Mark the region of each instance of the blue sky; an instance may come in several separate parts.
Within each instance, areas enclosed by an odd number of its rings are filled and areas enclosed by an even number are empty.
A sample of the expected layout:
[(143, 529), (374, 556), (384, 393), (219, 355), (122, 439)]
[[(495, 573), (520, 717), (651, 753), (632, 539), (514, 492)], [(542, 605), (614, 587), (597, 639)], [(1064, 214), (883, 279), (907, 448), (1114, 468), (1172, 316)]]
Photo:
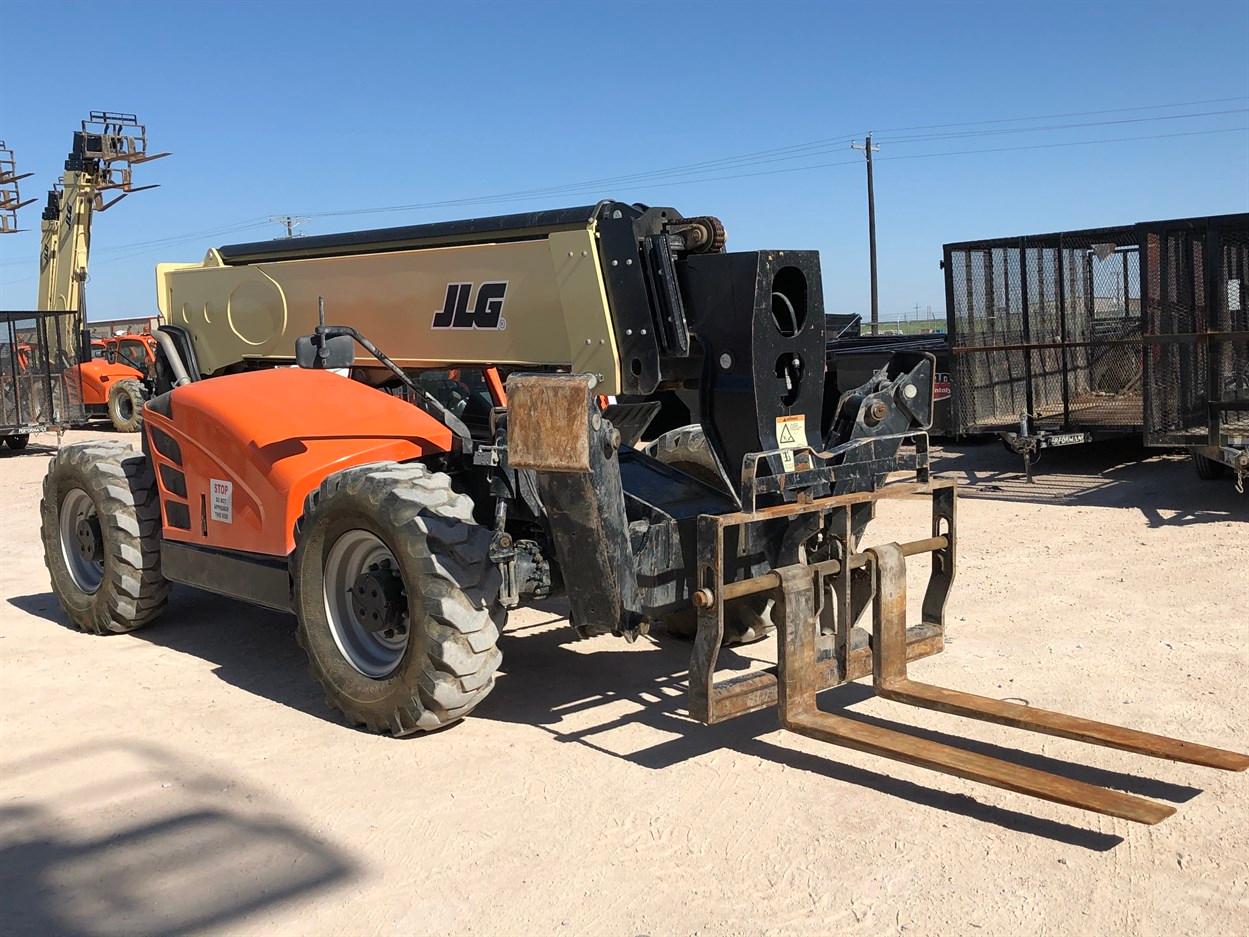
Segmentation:
[[(144, 314), (154, 310), (154, 263), (198, 259), (209, 246), (278, 235), (266, 217), (470, 199), (628, 175), (640, 178), (518, 199), (312, 219), (304, 231), (321, 233), (587, 203), (603, 197), (670, 205), (685, 213), (717, 213), (727, 224), (731, 248), (815, 248), (821, 251), (828, 310), (867, 312), (868, 284), (863, 165), (847, 140), (873, 128), (882, 144), (876, 168), (882, 318), (944, 305), (939, 248), (948, 241), (1249, 209), (1249, 130), (1249, 31), (1249, 2), (1121, 3), (632, 3), (142, 2), (101, 4), (4, 0), (0, 24), (7, 61), (0, 130), (27, 172), (22, 194), (40, 198), (55, 178), (79, 121), (91, 108), (136, 112), (148, 125), (153, 148), (175, 153), (138, 171), (161, 188), (134, 196), (96, 219), (89, 296), (91, 318)], [(20, 215), (28, 232), (0, 239), (0, 307), (25, 308), (34, 304), (39, 204)], [(710, 162), (815, 142), (826, 143), (735, 162)], [(707, 163), (696, 172), (656, 176), (656, 170)], [(80, 38), (57, 45), (72, 23)]]

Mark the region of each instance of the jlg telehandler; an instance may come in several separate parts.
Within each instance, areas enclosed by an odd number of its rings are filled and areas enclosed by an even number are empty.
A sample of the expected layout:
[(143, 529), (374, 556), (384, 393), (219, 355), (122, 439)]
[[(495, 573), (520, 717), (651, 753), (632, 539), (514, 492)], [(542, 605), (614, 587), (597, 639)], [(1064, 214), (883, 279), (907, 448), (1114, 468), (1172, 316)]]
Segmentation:
[[(157, 186), (135, 186), (132, 167), (169, 155), (148, 153), (146, 129), (133, 114), (91, 112), (75, 132), (62, 177), (49, 192), (42, 216), (37, 307), (40, 311), (75, 311), (78, 323), (86, 322), (86, 287), (93, 218), (128, 196)], [(64, 378), (81, 393), (81, 404), (88, 418), (108, 418), (118, 431), (133, 432), (141, 427), (143, 403), (152, 389), (154, 346), (149, 335), (124, 335), (90, 342), (90, 356), (69, 366)], [(78, 336), (60, 335), (60, 347), (75, 347)]]
[(73, 366), (67, 377), (79, 390), (85, 417), (89, 419), (107, 418), (119, 432), (137, 432), (142, 426), (142, 406), (149, 393), (155, 362), (155, 340), (148, 334), (126, 334), (91, 340), (90, 359)]
[[(492, 690), (506, 611), (529, 599), (566, 593), (572, 626), (582, 634), (636, 637), (658, 622), (684, 619), (694, 630), (689, 693), (691, 714), (709, 724), (775, 706), (785, 729), (1092, 811), (1154, 824), (1174, 808), (817, 710), (818, 690), (869, 675), (885, 698), (1160, 757), (1238, 771), (1249, 765), (1243, 755), (912, 681), (907, 661), (940, 651), (957, 545), (954, 484), (930, 476), (926, 427), (932, 407), (933, 363), (929, 355), (902, 356), (823, 414), (825, 338), (819, 259), (813, 251), (726, 252), (718, 220), (605, 200), (583, 208), (222, 247), (199, 264), (158, 267), (159, 302), (167, 325), (159, 329), (158, 394), (146, 404), (143, 453), (116, 443), (86, 443), (61, 449), (45, 477), (42, 535), (53, 586), (71, 622), (90, 633), (126, 632), (152, 623), (164, 606), (169, 582), (182, 583), (296, 615), (298, 636), (330, 701), (354, 724), (395, 736), (442, 727), (465, 716)], [(881, 498), (930, 497), (932, 528), (910, 542), (862, 546), (863, 532)], [(723, 641), (764, 634), (778, 626), (779, 667), (717, 683), (715, 663)], [(680, 444), (637, 448), (667, 391), (694, 393), (697, 424)], [(933, 559), (919, 623), (906, 627), (906, 556)], [(870, 606), (870, 633), (855, 626)]]

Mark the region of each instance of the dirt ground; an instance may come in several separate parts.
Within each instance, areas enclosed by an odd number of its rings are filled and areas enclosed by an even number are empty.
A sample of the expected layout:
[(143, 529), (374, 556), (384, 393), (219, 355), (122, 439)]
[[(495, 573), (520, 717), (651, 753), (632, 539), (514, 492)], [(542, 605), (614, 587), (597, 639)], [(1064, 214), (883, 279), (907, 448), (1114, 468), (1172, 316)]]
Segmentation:
[[(50, 592), (39, 545), (37, 503), (49, 448), (0, 458), (0, 933), (97, 935), (198, 933), (514, 935), (849, 934), (1249, 934), (1249, 776), (1178, 765), (872, 700), (862, 684), (824, 694), (821, 704), (878, 724), (910, 723), (932, 738), (964, 737), (977, 750), (1178, 805), (1175, 817), (1145, 828), (780, 733), (770, 712), (704, 728), (683, 715), (688, 646), (670, 641), (574, 640), (557, 607), (514, 614), (503, 645), (504, 671), (492, 696), (466, 722), (431, 736), (395, 741), (342, 727), (309, 677), (289, 618), (204, 594), (176, 590), (161, 622), (135, 635), (97, 638), (69, 630)], [(946, 450), (937, 468), (961, 475), (959, 574), (949, 606), (947, 653), (911, 666), (917, 678), (1242, 750), (1249, 748), (1249, 496), (1236, 496), (1230, 483), (1200, 483), (1184, 459), (1101, 445), (1048, 454), (1035, 487), (1023, 485), (1015, 459), (993, 444)], [(879, 541), (927, 535), (926, 503), (899, 503), (868, 532)], [(734, 668), (775, 653), (755, 645), (724, 658)], [(912, 569), (913, 601), (927, 571)]]

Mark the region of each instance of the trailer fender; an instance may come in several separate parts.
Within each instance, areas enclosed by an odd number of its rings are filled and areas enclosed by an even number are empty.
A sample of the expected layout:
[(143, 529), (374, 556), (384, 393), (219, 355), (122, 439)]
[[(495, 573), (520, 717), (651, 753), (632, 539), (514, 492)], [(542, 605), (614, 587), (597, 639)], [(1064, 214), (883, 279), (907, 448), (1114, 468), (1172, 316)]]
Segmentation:
[(450, 451), (453, 443), (449, 428), (405, 400), (329, 372), (283, 368), (218, 377), (181, 386), (150, 401), (145, 409), (145, 436), (160, 488), (164, 538), (194, 545), (282, 557), (294, 549), (293, 531), (306, 496), (328, 475), (352, 466), (379, 461), (409, 461)]

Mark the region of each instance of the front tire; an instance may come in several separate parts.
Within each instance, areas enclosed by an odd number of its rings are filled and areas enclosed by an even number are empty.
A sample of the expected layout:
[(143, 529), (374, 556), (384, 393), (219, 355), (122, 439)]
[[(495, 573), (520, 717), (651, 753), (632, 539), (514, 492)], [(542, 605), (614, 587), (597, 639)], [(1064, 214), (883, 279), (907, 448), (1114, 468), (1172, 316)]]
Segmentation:
[(472, 520), (473, 501), (452, 489), (450, 478), (421, 464), (377, 463), (332, 474), (307, 498), (297, 530), (293, 567), (299, 640), (330, 705), (341, 711), (349, 722), (375, 732), (398, 736), (441, 728), (466, 716), (491, 691), (502, 656), (496, 646), (507, 612), (496, 602), (501, 578), (487, 555), (491, 534)]
[(63, 446), (54, 456), (44, 480), (41, 504), (41, 536), (53, 590), (74, 627), (93, 634), (125, 633), (143, 627), (155, 619), (167, 604), (168, 584), (160, 572), (160, 510), (154, 477), (148, 460), (122, 442), (98, 441)]
[(16, 434), (3, 437), (3, 444), (13, 451), (21, 451), (27, 447), (29, 440), (29, 434)]
[(107, 408), (109, 417), (115, 429), (120, 432), (138, 432), (142, 429), (144, 397), (143, 387), (137, 380), (125, 379), (113, 385), (109, 393)]

